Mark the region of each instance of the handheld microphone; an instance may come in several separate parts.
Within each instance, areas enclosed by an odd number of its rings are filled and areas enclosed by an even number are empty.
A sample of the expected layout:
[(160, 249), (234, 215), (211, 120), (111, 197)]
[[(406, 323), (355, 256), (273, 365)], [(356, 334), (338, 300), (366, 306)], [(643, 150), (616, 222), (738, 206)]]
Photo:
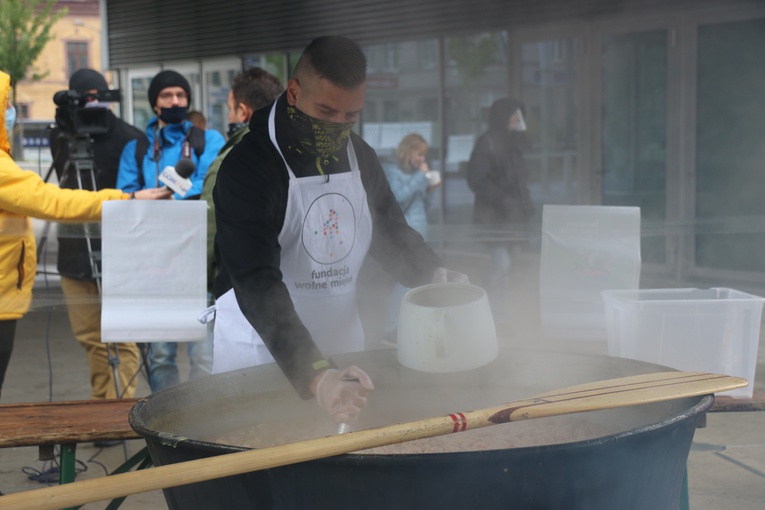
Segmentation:
[(195, 164), (190, 158), (183, 158), (177, 163), (175, 167), (167, 166), (161, 173), (159, 177), (159, 181), (179, 195), (183, 197), (188, 193), (192, 186), (192, 182), (189, 178), (195, 170)]

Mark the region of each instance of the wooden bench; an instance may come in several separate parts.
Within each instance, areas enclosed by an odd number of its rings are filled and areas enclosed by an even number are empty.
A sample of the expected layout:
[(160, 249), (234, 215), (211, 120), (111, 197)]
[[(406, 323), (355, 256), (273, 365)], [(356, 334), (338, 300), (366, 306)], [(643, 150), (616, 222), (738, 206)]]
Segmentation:
[[(139, 399), (98, 400), (5, 404), (0, 405), (0, 448), (31, 446), (38, 446), (41, 460), (53, 460), (56, 445), (61, 446), (60, 461), (60, 484), (73, 482), (75, 477), (76, 444), (80, 443), (135, 439), (141, 438), (129, 425), (128, 417), (130, 410)], [(114, 472), (123, 472), (140, 463), (139, 469), (151, 464), (145, 447)], [(117, 508), (122, 500), (116, 500), (108, 508)]]
[(6, 404), (0, 405), (0, 448), (26, 446), (49, 446), (99, 441), (136, 439), (141, 437), (131, 429), (128, 420), (129, 411), (139, 399), (99, 400)]
[(726, 396), (717, 396), (714, 403), (708, 412), (738, 412), (761, 411), (765, 411), (765, 393), (758, 392), (754, 392), (752, 398), (734, 398)]

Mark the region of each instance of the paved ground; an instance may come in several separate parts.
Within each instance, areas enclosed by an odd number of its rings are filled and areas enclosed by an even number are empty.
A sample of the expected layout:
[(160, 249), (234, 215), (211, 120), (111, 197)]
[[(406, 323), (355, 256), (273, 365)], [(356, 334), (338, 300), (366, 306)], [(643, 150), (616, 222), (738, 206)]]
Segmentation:
[[(84, 400), (90, 398), (89, 373), (84, 351), (73, 337), (58, 291), (51, 297), (46, 297), (44, 291), (37, 291), (35, 302), (37, 307), (18, 323), (14, 352), (3, 389), (2, 403)], [(52, 463), (38, 461), (38, 449), (34, 447), (0, 449), (0, 491), (11, 493), (44, 487), (45, 484), (30, 480), (27, 473), (42, 472), (50, 468)], [(126, 441), (125, 447), (119, 446), (102, 449), (88, 443), (77, 445), (78, 469), (85, 469), (75, 479), (81, 480), (103, 476), (117, 468), (124, 461), (145, 446), (142, 440)], [(121, 507), (127, 510), (167, 509), (161, 490), (129, 497)], [(136, 397), (149, 395), (149, 388), (145, 378), (141, 377)], [(84, 505), (85, 510), (104, 509), (107, 502)], [(181, 359), (182, 364), (187, 367), (187, 360)]]
[[(697, 431), (688, 463), (690, 486), (691, 510), (762, 510), (765, 499), (765, 413), (710, 413), (706, 427)], [(84, 353), (72, 336), (58, 290), (46, 291), (41, 281), (35, 297), (33, 310), (19, 323), (15, 350), (2, 395), (2, 403), (74, 400), (89, 398), (88, 371)], [(509, 296), (508, 313), (501, 318), (503, 336), (509, 345), (529, 346), (531, 339), (538, 338), (538, 328), (534, 321), (522, 320), (539, 314), (534, 304), (539, 300), (532, 283), (538, 273), (535, 261), (523, 260), (516, 267), (514, 288), (519, 290)], [(44, 485), (28, 479), (27, 470), (45, 471), (50, 465), (37, 460), (37, 448), (0, 449), (0, 490), (10, 493), (38, 488)], [(88, 469), (78, 474), (77, 480), (99, 477), (119, 466), (125, 459), (126, 453), (131, 455), (143, 446), (142, 441), (129, 441), (124, 449), (120, 446), (101, 450), (90, 444), (78, 445), (77, 454), (81, 469)], [(128, 510), (167, 508), (160, 491), (129, 496), (122, 507)], [(761, 337), (756, 389), (765, 391), (765, 341)], [(573, 350), (571, 345), (550, 342), (534, 341), (536, 347)], [(576, 350), (602, 351), (601, 344), (577, 344)], [(139, 383), (138, 397), (148, 394), (148, 385), (143, 377)], [(104, 509), (106, 502), (85, 505), (86, 510)], [(182, 370), (187, 367), (187, 361), (180, 350)], [(373, 342), (371, 347), (380, 347)]]

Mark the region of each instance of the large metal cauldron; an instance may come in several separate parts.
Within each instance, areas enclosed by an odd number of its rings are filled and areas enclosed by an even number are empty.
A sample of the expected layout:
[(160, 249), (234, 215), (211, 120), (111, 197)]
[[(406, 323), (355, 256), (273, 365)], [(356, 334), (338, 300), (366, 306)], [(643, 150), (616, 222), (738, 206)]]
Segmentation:
[[(429, 509), (452, 508), (570, 510), (675, 510), (678, 505), (684, 469), (698, 418), (714, 401), (710, 396), (575, 415), (580, 419), (610, 432), (594, 438), (537, 446), (454, 453), (380, 455), (350, 454), (164, 490), (166, 500), (171, 510), (216, 509)], [(357, 364), (369, 373), (377, 385), (357, 427), (369, 427), (488, 407), (565, 386), (598, 380), (668, 370), (663, 367), (642, 362), (597, 356), (528, 351), (502, 350), (494, 363), (477, 370), (454, 374), (424, 374), (407, 369), (397, 364), (394, 351), (376, 351), (336, 357), (338, 365)], [(163, 391), (139, 402), (130, 413), (130, 425), (147, 440), (153, 461), (159, 465), (219, 455), (243, 449), (209, 440), (237, 427), (268, 422), (314, 424), (316, 435), (331, 435), (336, 428), (313, 401), (300, 401), (276, 366), (270, 365), (207, 377)], [(514, 434), (530, 430), (544, 430), (557, 417), (495, 426), (506, 427), (503, 433)]]

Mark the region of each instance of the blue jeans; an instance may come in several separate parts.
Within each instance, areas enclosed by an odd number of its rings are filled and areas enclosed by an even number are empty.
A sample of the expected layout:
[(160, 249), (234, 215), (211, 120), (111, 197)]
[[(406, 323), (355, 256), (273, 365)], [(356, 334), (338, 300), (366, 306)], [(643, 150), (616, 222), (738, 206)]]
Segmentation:
[[(177, 351), (179, 343), (175, 342), (155, 342), (149, 344), (148, 356), (149, 360), (149, 383), (153, 393), (180, 383), (180, 375), (176, 360)], [(208, 336), (207, 340), (192, 342), (181, 342), (187, 346), (190, 363), (190, 370), (189, 379), (195, 379), (212, 373), (212, 350), (213, 346), (211, 328), (208, 328)]]

